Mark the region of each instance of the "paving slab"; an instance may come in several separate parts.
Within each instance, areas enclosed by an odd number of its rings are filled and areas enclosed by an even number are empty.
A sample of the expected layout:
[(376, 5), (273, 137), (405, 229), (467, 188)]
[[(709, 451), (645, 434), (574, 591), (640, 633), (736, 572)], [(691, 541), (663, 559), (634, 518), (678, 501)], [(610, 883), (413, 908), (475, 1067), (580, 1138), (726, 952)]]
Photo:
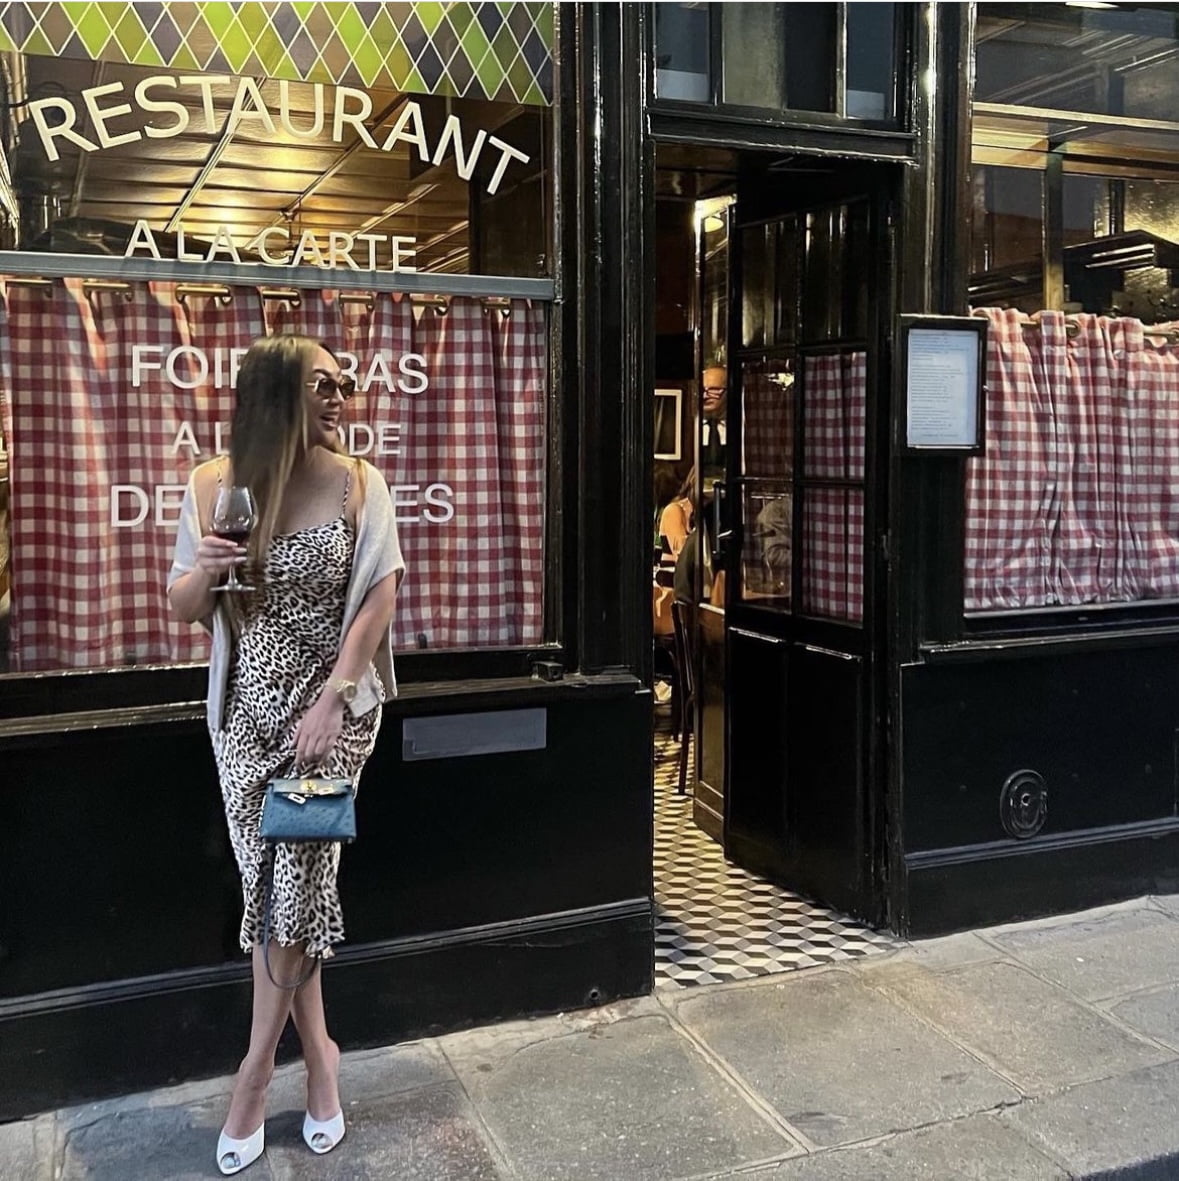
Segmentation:
[(1102, 1078), (1168, 1060), (1174, 1053), (1147, 1043), (1122, 1030), (1102, 1014), (1069, 998), (1066, 993), (1016, 964), (1000, 962), (890, 980), (881, 984), (882, 991), (919, 1013), (958, 1042), (985, 1057), (1028, 1094)]
[(673, 1008), (680, 1020), (715, 1051), (787, 1121), (816, 1145), (831, 1146), (974, 1113), (1020, 1099), (1017, 1091), (983, 1065), (847, 971), (838, 970), (676, 1000)]
[(268, 1121), (267, 1155), (277, 1181), (390, 1181), (500, 1181), (511, 1174), (502, 1172), (474, 1114), (457, 1084), (410, 1091), (345, 1106), (347, 1131), (342, 1143), (330, 1153), (318, 1157), (308, 1150), (301, 1137), (302, 1109), (279, 1113)]
[(1050, 1154), (1077, 1176), (1130, 1177), (1171, 1181), (1179, 1175), (1179, 1062), (1136, 1071), (1112, 1080), (1089, 1084), (1027, 1102), (1002, 1114), (1000, 1118), (1023, 1133), (1031, 1142)]
[(44, 1117), (39, 1120), (26, 1120), (0, 1125), (0, 1175), (7, 1181), (46, 1181), (53, 1176), (51, 1160), (41, 1158), (49, 1156), (45, 1151), (38, 1152), (47, 1146), (38, 1140), (38, 1129), (45, 1126)]
[(772, 1127), (672, 1024), (666, 1015), (651, 1013), (547, 1037), (526, 1028), (484, 1037), (473, 1034), (447, 1042), (446, 1054), (495, 1141), (522, 1181), (612, 1181), (686, 1177), (801, 1150), (791, 1138)]
[(900, 1135), (867, 1147), (827, 1150), (750, 1172), (728, 1175), (728, 1179), (758, 1181), (949, 1181), (1068, 1181), (1068, 1174), (1029, 1144), (1023, 1136), (991, 1115), (975, 1116)]
[(1172, 984), (1165, 988), (1133, 995), (1111, 1006), (1110, 1010), (1118, 1019), (1147, 1035), (1179, 1049), (1179, 984)]
[[(199, 1104), (147, 1107), (97, 1116), (91, 1123), (78, 1123), (65, 1133), (60, 1181), (191, 1181), (198, 1178), (221, 1177), (215, 1162), (216, 1143), (223, 1116), (223, 1103), (216, 1099)], [(267, 1181), (275, 1176), (265, 1155), (249, 1169), (249, 1181)]]
[(1179, 961), (1179, 920), (1154, 908), (1141, 908), (1017, 930), (1007, 930), (990, 936), (996, 943), (1041, 974), (1086, 999), (1098, 999), (1173, 981)]
[(978, 963), (993, 962), (1005, 957), (1005, 953), (981, 939), (973, 931), (907, 944), (891, 954), (870, 956), (843, 966), (867, 983), (875, 985), (893, 978)]

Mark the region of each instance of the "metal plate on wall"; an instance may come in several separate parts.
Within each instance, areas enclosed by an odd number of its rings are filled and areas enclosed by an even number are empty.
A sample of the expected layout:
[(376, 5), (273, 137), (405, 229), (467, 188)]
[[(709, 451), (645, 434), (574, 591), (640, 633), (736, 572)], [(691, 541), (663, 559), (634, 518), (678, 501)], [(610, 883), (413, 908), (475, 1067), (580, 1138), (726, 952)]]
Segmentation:
[(532, 708), (403, 719), (402, 757), (404, 762), (543, 749), (547, 746), (547, 709)]

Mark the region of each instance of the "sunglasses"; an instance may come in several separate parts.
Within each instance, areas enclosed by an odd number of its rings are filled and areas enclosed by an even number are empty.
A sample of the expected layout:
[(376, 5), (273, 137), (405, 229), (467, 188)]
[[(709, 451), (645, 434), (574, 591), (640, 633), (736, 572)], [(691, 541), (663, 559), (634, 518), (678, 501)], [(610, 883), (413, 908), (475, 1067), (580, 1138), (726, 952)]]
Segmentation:
[(325, 376), (320, 376), (316, 380), (305, 382), (307, 388), (313, 389), (318, 397), (325, 401), (330, 401), (337, 393), (345, 401), (349, 400), (356, 391), (356, 383), (352, 378), (344, 377), (338, 380)]

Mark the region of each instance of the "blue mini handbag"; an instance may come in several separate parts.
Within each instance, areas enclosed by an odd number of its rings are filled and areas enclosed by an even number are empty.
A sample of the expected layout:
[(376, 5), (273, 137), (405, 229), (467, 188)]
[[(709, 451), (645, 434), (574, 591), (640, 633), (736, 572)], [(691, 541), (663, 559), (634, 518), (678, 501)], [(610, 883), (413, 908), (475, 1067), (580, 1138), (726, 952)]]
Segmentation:
[(267, 975), (276, 987), (292, 991), (306, 983), (318, 968), (319, 960), (314, 958), (306, 973), (293, 982), (281, 983), (274, 976), (270, 963), (270, 933), (273, 901), (274, 845), (313, 842), (352, 842), (356, 837), (355, 794), (351, 780), (306, 776), (290, 778), (275, 778), (268, 783), (259, 828), (260, 837), (271, 845), (271, 855), (265, 887), (263, 934), (263, 952)]
[(260, 824), (260, 835), (265, 841), (287, 843), (329, 841), (352, 842), (357, 834), (353, 784), (350, 780), (306, 776), (297, 778), (275, 778), (268, 783)]

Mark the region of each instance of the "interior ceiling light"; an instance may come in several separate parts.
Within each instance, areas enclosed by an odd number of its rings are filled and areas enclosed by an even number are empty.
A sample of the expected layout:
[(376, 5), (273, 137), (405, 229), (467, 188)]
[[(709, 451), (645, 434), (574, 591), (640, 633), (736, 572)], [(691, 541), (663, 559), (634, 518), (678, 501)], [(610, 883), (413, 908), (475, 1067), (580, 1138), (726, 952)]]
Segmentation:
[(1116, 9), (1118, 5), (1107, 0), (1065, 0), (1065, 7), (1071, 7), (1102, 10)]

